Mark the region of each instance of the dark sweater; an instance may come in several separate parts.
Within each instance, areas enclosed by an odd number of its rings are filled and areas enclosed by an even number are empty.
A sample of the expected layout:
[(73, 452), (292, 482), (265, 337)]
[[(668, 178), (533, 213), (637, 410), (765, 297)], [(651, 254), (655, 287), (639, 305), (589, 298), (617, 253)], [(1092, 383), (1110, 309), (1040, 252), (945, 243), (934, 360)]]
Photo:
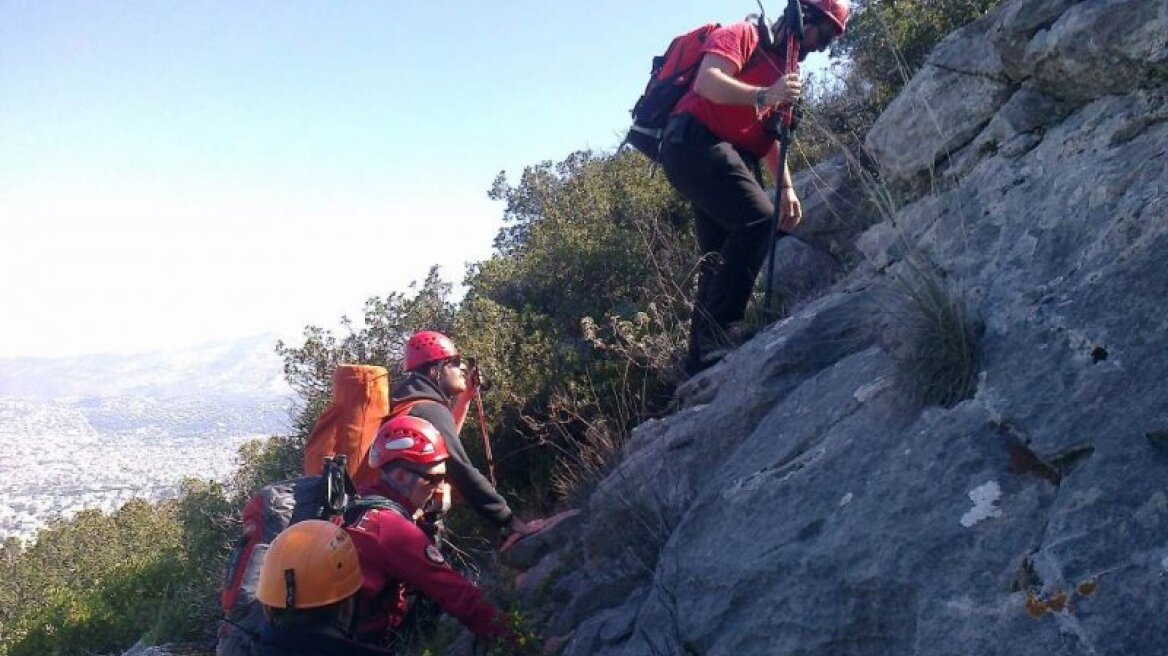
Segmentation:
[(408, 415), (428, 420), (444, 436), (451, 458), (447, 463), (448, 476), (453, 486), (475, 511), (488, 520), (501, 527), (508, 525), (513, 514), (507, 503), (490, 482), (471, 462), (457, 432), (451, 408), (452, 401), (430, 378), (414, 373), (409, 373), (393, 387), (391, 409), (401, 402), (422, 400), (427, 402), (415, 403), (408, 411)]

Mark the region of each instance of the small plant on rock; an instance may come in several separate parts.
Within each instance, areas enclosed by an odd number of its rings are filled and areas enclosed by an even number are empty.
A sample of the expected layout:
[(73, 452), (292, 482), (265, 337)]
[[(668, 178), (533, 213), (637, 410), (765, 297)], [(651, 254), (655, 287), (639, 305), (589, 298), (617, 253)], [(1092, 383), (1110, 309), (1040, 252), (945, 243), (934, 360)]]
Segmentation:
[(892, 353), (897, 365), (898, 376), (913, 401), (920, 406), (936, 405), (950, 407), (972, 396), (976, 390), (979, 363), (978, 344), (981, 326), (969, 311), (963, 296), (931, 268), (913, 266), (906, 263), (902, 273), (895, 274), (892, 290), (893, 299), (885, 308)]

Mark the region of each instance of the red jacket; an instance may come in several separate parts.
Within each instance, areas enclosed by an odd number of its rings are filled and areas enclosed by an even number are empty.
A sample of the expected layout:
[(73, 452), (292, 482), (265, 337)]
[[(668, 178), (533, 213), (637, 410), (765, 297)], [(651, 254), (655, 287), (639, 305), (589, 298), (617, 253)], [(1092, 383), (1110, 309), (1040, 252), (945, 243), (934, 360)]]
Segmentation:
[[(384, 644), (389, 633), (399, 626), (407, 610), (406, 596), (407, 586), (434, 600), (447, 613), (454, 617), (476, 635), (499, 638), (509, 635), (504, 614), (486, 599), (476, 586), (452, 569), (425, 533), (403, 514), (389, 509), (367, 511), (361, 519), (347, 528), (357, 549), (362, 571), (362, 585), (357, 597), (357, 638), (365, 643)], [(378, 494), (394, 500), (408, 510), (410, 506), (398, 496), (386, 490), (379, 483), (361, 490), (362, 494)]]

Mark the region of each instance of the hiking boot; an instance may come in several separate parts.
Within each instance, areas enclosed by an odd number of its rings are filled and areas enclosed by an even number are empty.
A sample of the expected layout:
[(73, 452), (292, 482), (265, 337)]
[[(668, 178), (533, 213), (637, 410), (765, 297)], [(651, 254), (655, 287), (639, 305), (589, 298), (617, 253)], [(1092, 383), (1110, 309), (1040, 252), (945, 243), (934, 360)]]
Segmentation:
[(698, 341), (696, 352), (693, 348), (686, 360), (684, 370), (687, 376), (692, 376), (712, 366), (724, 358), (735, 347), (725, 339), (717, 340), (703, 340)]
[(692, 377), (711, 367), (721, 361), (732, 349), (724, 345), (714, 345), (702, 350), (697, 357), (688, 357), (684, 366), (683, 370), (687, 378)]
[(725, 327), (715, 326), (711, 327), (707, 326), (701, 332), (697, 338), (697, 344), (692, 344), (683, 369), (687, 376), (691, 377), (712, 366), (723, 359), (728, 353), (736, 349), (754, 336), (758, 329), (741, 321), (730, 323)]
[(722, 359), (733, 350), (730, 345), (720, 345), (712, 346), (702, 352), (700, 361), (708, 366), (716, 363)]
[(703, 358), (695, 360), (689, 358), (683, 366), (684, 378), (692, 378), (717, 363), (718, 359), (713, 359), (707, 360)]
[(700, 349), (704, 360), (707, 356), (718, 358), (724, 357), (726, 353), (737, 348), (753, 337), (757, 331), (742, 322), (735, 322), (723, 328), (713, 328), (714, 336), (701, 340)]
[(744, 321), (740, 321), (729, 324), (724, 330), (725, 335), (724, 340), (735, 348), (751, 340), (759, 331), (758, 327), (750, 324)]

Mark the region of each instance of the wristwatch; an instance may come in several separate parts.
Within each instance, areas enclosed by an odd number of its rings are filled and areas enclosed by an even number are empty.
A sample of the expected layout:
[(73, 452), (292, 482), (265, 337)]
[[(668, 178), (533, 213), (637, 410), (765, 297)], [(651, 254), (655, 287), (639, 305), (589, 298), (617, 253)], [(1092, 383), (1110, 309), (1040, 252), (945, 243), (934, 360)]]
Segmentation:
[(766, 107), (765, 96), (767, 88), (761, 86), (756, 92), (754, 98), (754, 106), (757, 113), (761, 113), (764, 107)]

